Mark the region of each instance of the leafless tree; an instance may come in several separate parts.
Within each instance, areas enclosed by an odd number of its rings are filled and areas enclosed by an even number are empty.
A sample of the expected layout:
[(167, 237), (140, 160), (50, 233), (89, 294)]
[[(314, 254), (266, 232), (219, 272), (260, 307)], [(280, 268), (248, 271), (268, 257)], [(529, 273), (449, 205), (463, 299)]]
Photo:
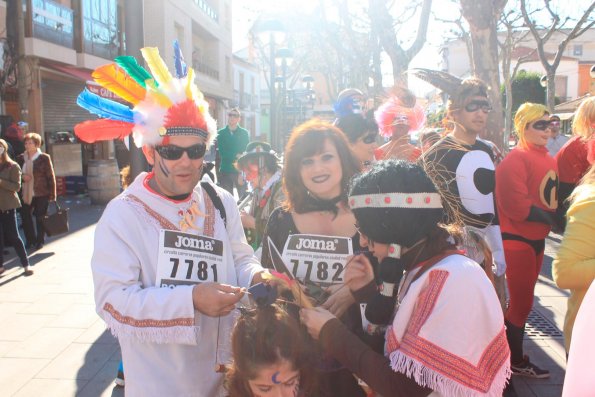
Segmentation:
[(503, 138), (504, 144), (504, 149), (507, 149), (507, 143), (512, 131), (512, 108), (513, 104), (512, 89), (512, 82), (522, 64), (527, 62), (532, 56), (536, 50), (520, 56), (516, 59), (516, 63), (512, 66), (514, 60), (513, 55), (521, 42), (529, 35), (530, 31), (522, 28), (523, 16), (516, 10), (513, 8), (502, 11), (499, 22), (499, 26), (500, 34), (498, 38), (498, 43), (500, 51), (500, 58), (506, 106), (504, 112), (504, 134)]
[[(369, 0), (369, 15), (372, 23), (375, 27), (378, 34), (380, 43), (391, 60), (392, 64), (393, 77), (396, 84), (407, 84), (403, 74), (408, 68), (411, 61), (420, 51), (423, 47), (426, 41), (429, 19), (431, 14), (432, 0), (418, 0), (403, 8), (399, 15), (393, 16), (390, 11), (392, 6), (385, 0)], [(408, 48), (404, 48), (402, 43), (398, 38), (398, 27), (419, 14), (419, 22), (416, 36)], [(422, 10), (418, 13), (419, 6)]]
[[(541, 62), (546, 72), (547, 80), (547, 105), (549, 109), (553, 109), (555, 104), (555, 74), (563, 55), (565, 49), (570, 42), (584, 33), (589, 29), (595, 25), (595, 2), (592, 2), (590, 6), (586, 8), (581, 17), (577, 19), (566, 17), (562, 17), (560, 12), (553, 8), (549, 0), (543, 0), (543, 8), (550, 17), (550, 25), (547, 27), (541, 25), (533, 18), (527, 6), (527, 0), (520, 0), (520, 8), (526, 25), (529, 29), (537, 45), (537, 52)], [(548, 55), (545, 50), (546, 43), (558, 32), (566, 37), (558, 43), (557, 50), (552, 60), (548, 59)], [(574, 27), (568, 26), (574, 22)]]

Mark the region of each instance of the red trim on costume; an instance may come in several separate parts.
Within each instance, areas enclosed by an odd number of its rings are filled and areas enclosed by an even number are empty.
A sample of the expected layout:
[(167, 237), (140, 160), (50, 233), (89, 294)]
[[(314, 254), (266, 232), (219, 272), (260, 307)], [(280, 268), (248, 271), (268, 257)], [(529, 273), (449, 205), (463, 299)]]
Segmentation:
[(444, 286), (449, 275), (449, 272), (444, 270), (432, 270), (428, 276), (429, 284), (427, 288), (420, 292), (417, 305), (414, 314), (409, 323), (408, 331), (414, 334), (418, 334), (421, 328), (433, 310), (438, 297), (440, 294)]
[(398, 349), (404, 354), (420, 363), (424, 366), (471, 389), (487, 393), (500, 370), (509, 358), (508, 344), (504, 327), (494, 338), (485, 349), (476, 365), (440, 347), (418, 335), (422, 327), (432, 312), (449, 275), (447, 270), (432, 270), (428, 276), (429, 283), (425, 290), (419, 294), (419, 299), (404, 336), (400, 345), (391, 327), (389, 327), (387, 338), (386, 347), (388, 354)]
[(135, 327), (143, 328), (150, 327), (157, 327), (161, 328), (177, 326), (194, 326), (194, 318), (179, 318), (167, 320), (163, 320), (145, 319), (141, 320), (128, 316), (124, 316), (109, 303), (105, 303), (103, 309), (109, 313), (115, 320), (121, 323)]
[(180, 229), (172, 223), (167, 219), (151, 208), (139, 198), (132, 194), (125, 195), (130, 199), (141, 205), (147, 214), (155, 219), (163, 229), (170, 230), (174, 230), (178, 231)]
[(418, 336), (407, 333), (400, 348), (401, 352), (413, 358), (429, 368), (467, 387), (484, 393), (488, 392), (493, 381), (500, 369), (509, 359), (509, 351), (504, 326), (501, 331), (490, 343), (483, 352), (477, 366), (445, 350)]

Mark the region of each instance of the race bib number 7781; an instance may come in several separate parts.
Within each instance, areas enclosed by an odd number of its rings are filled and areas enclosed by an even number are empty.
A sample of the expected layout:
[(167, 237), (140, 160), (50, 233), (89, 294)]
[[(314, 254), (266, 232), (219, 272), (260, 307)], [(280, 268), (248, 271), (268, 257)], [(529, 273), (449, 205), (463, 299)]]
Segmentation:
[(169, 230), (161, 230), (160, 235), (156, 286), (173, 288), (178, 285), (191, 285), (203, 282), (218, 282), (223, 277), (220, 273), (223, 269), (223, 245), (222, 241), (208, 237)]

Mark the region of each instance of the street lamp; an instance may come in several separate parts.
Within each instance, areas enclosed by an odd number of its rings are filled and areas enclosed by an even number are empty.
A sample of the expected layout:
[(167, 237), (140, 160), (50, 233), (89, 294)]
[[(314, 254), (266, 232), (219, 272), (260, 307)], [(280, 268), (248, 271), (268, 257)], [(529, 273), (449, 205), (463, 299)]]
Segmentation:
[(269, 129), (271, 146), (277, 150), (280, 150), (276, 132), (277, 128), (277, 105), (275, 95), (275, 80), (276, 74), (275, 61), (276, 45), (280, 44), (285, 40), (286, 30), (283, 24), (279, 20), (271, 19), (256, 22), (253, 31), (254, 33), (258, 34), (260, 42), (264, 43), (268, 39), (269, 50), (268, 54), (269, 72), (269, 84), (270, 104), (269, 115), (270, 125)]
[(275, 55), (275, 61), (277, 66), (281, 68), (281, 77), (280, 82), (281, 100), (280, 107), (282, 110), (282, 122), (280, 127), (282, 139), (280, 141), (284, 148), (285, 144), (285, 138), (288, 134), (287, 130), (287, 70), (293, 61), (293, 53), (291, 49), (287, 48), (279, 48)]
[(545, 88), (545, 101), (544, 103), (547, 108), (548, 106), (548, 82), (547, 75), (543, 75), (540, 79), (540, 85)]

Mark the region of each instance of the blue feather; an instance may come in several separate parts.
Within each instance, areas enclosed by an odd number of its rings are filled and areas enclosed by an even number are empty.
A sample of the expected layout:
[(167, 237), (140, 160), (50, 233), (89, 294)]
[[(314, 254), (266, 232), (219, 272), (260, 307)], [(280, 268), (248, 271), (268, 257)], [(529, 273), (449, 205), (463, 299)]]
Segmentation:
[(176, 73), (176, 78), (181, 78), (186, 77), (187, 73), (187, 66), (184, 60), (178, 41), (174, 39), (174, 61)]
[(115, 120), (134, 123), (133, 111), (127, 106), (114, 101), (103, 98), (91, 92), (86, 88), (84, 91), (80, 93), (77, 99), (77, 103), (79, 106), (100, 117)]

